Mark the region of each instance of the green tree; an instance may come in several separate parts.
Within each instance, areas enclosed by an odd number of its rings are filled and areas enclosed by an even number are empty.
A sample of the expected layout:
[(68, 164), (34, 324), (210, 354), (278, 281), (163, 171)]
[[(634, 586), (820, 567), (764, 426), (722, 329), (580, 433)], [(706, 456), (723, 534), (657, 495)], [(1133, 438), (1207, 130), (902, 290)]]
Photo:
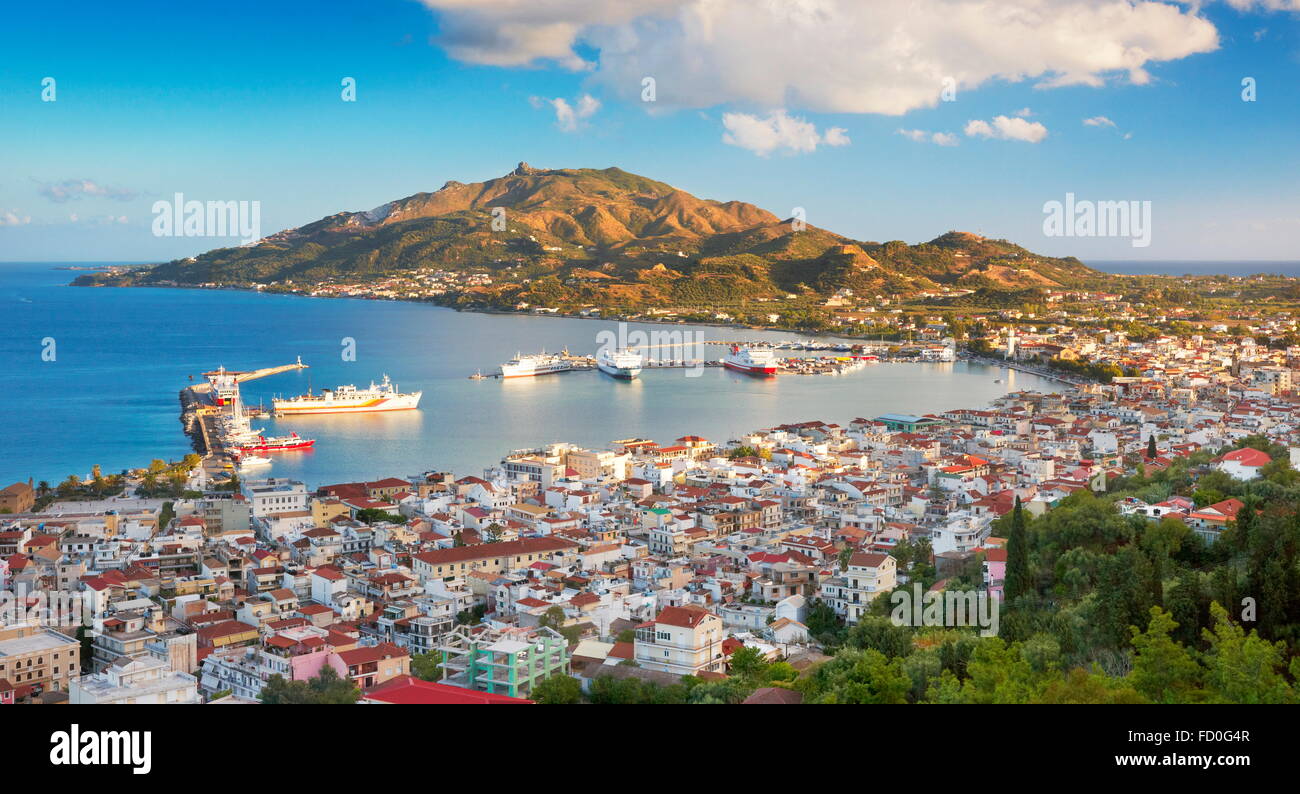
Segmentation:
[(576, 704), (582, 701), (581, 683), (575, 678), (563, 673), (556, 673), (536, 683), (531, 690), (530, 698), (540, 704)]
[(1248, 635), (1242, 627), (1231, 621), (1225, 608), (1214, 602), (1210, 607), (1214, 625), (1213, 631), (1206, 629), (1203, 634), (1210, 647), (1205, 657), (1207, 666), (1206, 681), (1215, 702), (1245, 704), (1276, 704), (1297, 702), (1296, 692), (1283, 675), (1286, 646), (1284, 642), (1271, 643), (1263, 639), (1253, 629)]
[(1201, 668), (1188, 650), (1174, 640), (1171, 636), (1177, 625), (1169, 614), (1159, 607), (1153, 606), (1150, 610), (1151, 619), (1145, 632), (1131, 626), (1134, 651), (1133, 668), (1128, 678), (1136, 691), (1156, 703), (1177, 703), (1196, 702), (1202, 699), (1201, 684)]
[(1007, 559), (1004, 583), (1005, 598), (1010, 601), (1035, 590), (1032, 574), (1029, 569), (1028, 539), (1021, 499), (1017, 496), (1012, 514), (1010, 531), (1007, 542)]
[(259, 698), (263, 704), (353, 704), (360, 698), (361, 692), (351, 681), (339, 677), (335, 669), (326, 664), (316, 676), (308, 680), (287, 680), (278, 674), (272, 675), (261, 691)]

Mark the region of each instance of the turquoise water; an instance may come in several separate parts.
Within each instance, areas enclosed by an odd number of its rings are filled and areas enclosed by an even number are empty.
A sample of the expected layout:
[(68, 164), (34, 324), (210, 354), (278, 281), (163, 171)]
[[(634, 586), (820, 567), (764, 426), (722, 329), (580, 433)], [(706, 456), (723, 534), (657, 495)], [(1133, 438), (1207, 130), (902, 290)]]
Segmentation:
[[(689, 433), (721, 442), (746, 431), (775, 424), (818, 419), (839, 423), (889, 412), (930, 412), (983, 404), (1010, 389), (1060, 389), (1038, 377), (970, 364), (880, 364), (842, 376), (787, 376), (762, 380), (714, 367), (693, 378), (680, 369), (647, 370), (636, 382), (619, 381), (592, 371), (516, 380), (468, 380), (477, 369), (489, 374), (518, 351), (560, 350), (595, 352), (599, 331), (617, 328), (611, 321), (466, 313), (415, 303), (294, 297), (219, 290), (74, 288), (65, 285), (77, 274), (48, 264), (0, 264), (0, 484), (30, 477), (55, 481), (99, 463), (107, 473), (146, 464), (153, 458), (176, 459), (191, 450), (179, 420), (178, 391), (209, 368), (251, 369), (286, 364), (300, 356), (311, 368), (246, 383), (242, 392), (249, 403), (341, 383), (366, 384), (386, 373), (405, 391), (425, 391), (419, 411), (277, 419), (255, 423), (279, 434), (294, 431), (318, 438), (314, 451), (279, 454), (270, 473), (303, 479), (310, 485), (443, 470), (477, 474), (508, 451), (560, 440), (604, 448), (612, 440), (639, 435), (665, 442)], [(793, 334), (704, 327), (705, 339), (794, 339)], [(356, 341), (356, 361), (342, 360), (343, 338)], [(42, 361), (43, 338), (55, 340), (55, 361)], [(647, 332), (680, 329), (684, 326), (632, 325)], [(722, 348), (708, 346), (708, 357), (719, 358)]]

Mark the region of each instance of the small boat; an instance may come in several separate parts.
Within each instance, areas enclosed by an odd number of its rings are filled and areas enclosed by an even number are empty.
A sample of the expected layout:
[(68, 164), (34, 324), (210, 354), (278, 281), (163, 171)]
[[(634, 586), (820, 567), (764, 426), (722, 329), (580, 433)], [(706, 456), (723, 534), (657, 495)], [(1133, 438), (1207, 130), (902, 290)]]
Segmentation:
[(256, 455), (244, 455), (239, 458), (238, 465), (240, 469), (257, 467), (271, 465), (272, 461), (270, 458)]
[(482, 373), (480, 368), (475, 374), (468, 376), (470, 380), (480, 380), (485, 379), (486, 375), (485, 377)]

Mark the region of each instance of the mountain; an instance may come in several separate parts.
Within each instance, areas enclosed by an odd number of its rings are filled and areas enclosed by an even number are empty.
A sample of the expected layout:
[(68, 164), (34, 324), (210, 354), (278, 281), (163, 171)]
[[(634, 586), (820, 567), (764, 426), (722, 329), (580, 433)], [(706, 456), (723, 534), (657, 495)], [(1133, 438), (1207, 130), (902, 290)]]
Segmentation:
[(215, 249), (199, 256), (117, 274), (84, 276), (78, 284), (293, 285), (298, 288), (329, 283), (358, 283), (417, 269), (491, 273), (491, 285), (473, 290), (477, 301), (511, 305), (519, 299), (556, 302), (598, 299), (634, 304), (708, 303), (803, 292), (829, 293), (842, 288), (903, 293), (946, 285), (1003, 289), (1067, 285), (1099, 275), (1076, 260), (1041, 257), (1010, 243), (954, 231), (921, 245), (857, 241), (814, 226), (797, 224), (746, 202), (703, 200), (670, 185), (618, 169), (535, 169), (522, 162), (512, 173), (479, 183), (448, 182), (437, 191), (412, 195), (363, 212), (341, 212), (300, 227), (281, 231), (245, 247)]

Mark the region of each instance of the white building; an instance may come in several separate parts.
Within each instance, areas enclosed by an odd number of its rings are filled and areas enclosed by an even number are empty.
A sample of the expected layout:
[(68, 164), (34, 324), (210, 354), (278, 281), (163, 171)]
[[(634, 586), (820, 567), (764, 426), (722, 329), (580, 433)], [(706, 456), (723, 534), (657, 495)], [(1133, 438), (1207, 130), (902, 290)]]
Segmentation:
[(198, 684), (195, 676), (171, 670), (167, 663), (151, 657), (136, 658), (122, 657), (111, 664), (101, 673), (84, 676), (71, 682), (69, 701), (73, 704), (194, 704), (200, 702), (197, 690)]
[(304, 483), (286, 478), (269, 478), (265, 479), (244, 481), (242, 490), (249, 503), (253, 517), (262, 517), (274, 514), (296, 512), (308, 510), (310, 496)]

